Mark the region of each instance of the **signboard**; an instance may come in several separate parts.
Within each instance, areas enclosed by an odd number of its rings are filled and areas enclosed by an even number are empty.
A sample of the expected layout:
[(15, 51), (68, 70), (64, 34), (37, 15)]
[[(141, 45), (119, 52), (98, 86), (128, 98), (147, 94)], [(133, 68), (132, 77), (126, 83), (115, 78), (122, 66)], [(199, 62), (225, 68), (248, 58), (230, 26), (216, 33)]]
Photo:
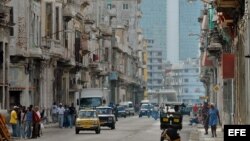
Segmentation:
[(214, 92), (218, 92), (220, 88), (219, 89), (219, 85), (214, 85), (213, 90)]

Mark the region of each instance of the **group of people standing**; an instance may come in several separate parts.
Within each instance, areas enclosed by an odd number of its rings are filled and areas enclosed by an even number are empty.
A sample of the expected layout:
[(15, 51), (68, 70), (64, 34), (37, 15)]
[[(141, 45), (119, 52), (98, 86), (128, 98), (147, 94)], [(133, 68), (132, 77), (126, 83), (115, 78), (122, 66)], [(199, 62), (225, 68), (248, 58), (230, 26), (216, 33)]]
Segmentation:
[[(41, 133), (41, 127), (42, 129), (44, 121), (48, 122), (48, 118), (45, 114), (45, 110), (44, 109), (40, 111), (39, 107), (37, 106), (30, 105), (30, 106), (26, 108), (25, 106), (19, 105), (18, 106), (14, 106), (10, 114), (10, 120), (9, 122), (12, 128), (12, 136), (14, 137), (26, 139), (40, 137)], [(75, 122), (76, 114), (76, 110), (73, 104), (73, 102), (71, 106), (65, 105), (63, 106), (61, 102), (58, 106), (54, 101), (50, 111), (52, 120), (53, 124), (54, 123), (58, 122), (60, 128), (65, 128), (69, 127), (72, 128)]]
[(25, 106), (19, 105), (20, 106), (14, 106), (12, 111), (11, 109), (10, 119), (9, 123), (10, 123), (12, 127), (12, 131), (13, 137), (26, 138), (35, 138), (40, 137), (40, 130), (41, 124), (40, 124), (43, 117), (43, 113), (40, 113), (38, 106), (36, 106), (30, 105), (27, 109)]
[(75, 122), (76, 114), (76, 110), (73, 103), (70, 105), (72, 106), (64, 105), (64, 107), (62, 103), (58, 103), (60, 104), (58, 105), (54, 102), (52, 106), (51, 112), (52, 114), (52, 122), (54, 123), (58, 122), (59, 123), (59, 127), (62, 128), (68, 128), (68, 127), (72, 128)]

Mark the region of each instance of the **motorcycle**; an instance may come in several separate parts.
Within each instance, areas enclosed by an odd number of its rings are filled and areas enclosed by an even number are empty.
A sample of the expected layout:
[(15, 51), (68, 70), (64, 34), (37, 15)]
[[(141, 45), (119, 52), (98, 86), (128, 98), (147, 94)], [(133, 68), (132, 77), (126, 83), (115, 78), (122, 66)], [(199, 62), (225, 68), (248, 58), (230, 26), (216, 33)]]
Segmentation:
[(181, 139), (179, 133), (178, 134), (177, 129), (173, 128), (170, 127), (170, 128), (165, 129), (162, 131), (160, 141), (181, 141)]

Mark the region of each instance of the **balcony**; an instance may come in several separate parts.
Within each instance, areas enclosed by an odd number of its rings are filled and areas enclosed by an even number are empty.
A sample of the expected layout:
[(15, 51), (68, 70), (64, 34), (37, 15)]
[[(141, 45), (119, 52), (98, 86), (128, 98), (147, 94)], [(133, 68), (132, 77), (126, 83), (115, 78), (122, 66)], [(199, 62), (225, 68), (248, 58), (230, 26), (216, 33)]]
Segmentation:
[(73, 3), (67, 3), (63, 8), (63, 15), (64, 21), (69, 22), (75, 15), (76, 14), (74, 8)]
[(142, 13), (139, 9), (136, 13), (136, 15), (139, 19), (140, 18), (142, 17)]
[(222, 50), (222, 46), (221, 41), (222, 40), (220, 34), (219, 36), (219, 32), (217, 30), (213, 30), (210, 34), (211, 38), (210, 39), (210, 44), (208, 46), (207, 50), (209, 54), (215, 56), (213, 55), (218, 55), (218, 52), (219, 54)]
[(102, 33), (102, 36), (112, 36), (112, 28), (108, 26), (101, 26), (100, 29)]
[(136, 30), (137, 32), (137, 34), (142, 34), (142, 29), (138, 27)]
[(87, 34), (83, 34), (81, 40), (81, 44), (80, 48), (83, 56), (89, 53), (90, 52), (89, 41), (89, 35)]
[(89, 67), (92, 69), (94, 69), (98, 67), (98, 62), (91, 61), (90, 63), (89, 61)]
[(214, 2), (217, 7), (217, 11), (220, 12), (221, 9), (228, 8), (236, 8), (240, 5), (239, 4), (237, 0), (215, 0)]
[(115, 7), (112, 7), (112, 8), (108, 10), (108, 15), (112, 18), (117, 16), (116, 12), (117, 14), (117, 11)]
[(14, 25), (14, 23), (11, 23), (10, 20), (9, 14), (8, 14), (10, 10), (10, 8), (1, 4), (0, 5), (0, 26), (9, 27), (10, 27)]

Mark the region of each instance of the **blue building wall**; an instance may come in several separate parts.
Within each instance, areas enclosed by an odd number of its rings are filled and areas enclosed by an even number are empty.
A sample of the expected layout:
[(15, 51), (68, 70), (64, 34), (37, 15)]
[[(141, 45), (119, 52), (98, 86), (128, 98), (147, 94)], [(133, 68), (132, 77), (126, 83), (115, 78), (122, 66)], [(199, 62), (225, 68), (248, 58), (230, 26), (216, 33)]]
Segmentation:
[(140, 22), (145, 37), (148, 41), (148, 88), (151, 89), (161, 89), (163, 86), (162, 76), (164, 71), (163, 64), (165, 61), (167, 56), (166, 55), (166, 4), (166, 0), (143, 0), (141, 4), (141, 10), (143, 14), (142, 18)]
[(190, 32), (192, 34), (200, 34), (200, 26), (198, 20), (199, 15), (200, 17), (200, 12), (202, 8), (203, 5), (201, 1), (199, 0), (194, 1), (191, 3), (187, 1), (189, 0), (180, 0), (179, 7), (179, 56), (180, 60), (185, 60), (188, 58), (198, 58), (199, 50), (198, 46), (199, 36), (189, 36)]

